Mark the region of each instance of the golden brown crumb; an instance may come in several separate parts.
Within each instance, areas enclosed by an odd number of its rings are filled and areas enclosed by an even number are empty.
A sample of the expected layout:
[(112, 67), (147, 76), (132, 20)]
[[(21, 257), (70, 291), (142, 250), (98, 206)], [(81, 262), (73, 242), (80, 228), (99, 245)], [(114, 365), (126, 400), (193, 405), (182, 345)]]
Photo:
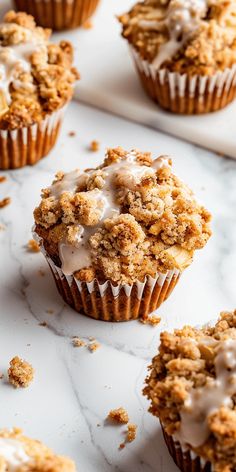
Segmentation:
[(27, 246), (28, 246), (29, 251), (34, 252), (36, 253), (40, 251), (40, 249), (39, 245), (34, 239), (30, 239), (28, 242)]
[(44, 321), (42, 322), (41, 323), (40, 321), (39, 326), (43, 327), (47, 327), (47, 323)]
[(69, 137), (73, 137), (77, 135), (76, 134), (75, 131), (70, 131), (68, 134)]
[[(29, 457), (29, 461), (17, 467), (17, 472), (75, 472), (76, 468), (74, 462), (67, 457), (59, 456), (38, 440), (34, 440), (23, 435), (22, 431), (18, 428), (14, 428), (11, 430), (4, 429), (0, 430), (0, 440), (5, 439), (12, 441), (16, 441), (23, 449)], [(1, 455), (0, 462), (0, 468), (1, 472), (5, 471), (12, 470), (12, 461), (8, 459), (8, 455)]]
[(9, 197), (7, 197), (1, 200), (0, 201), (0, 209), (4, 208), (5, 207), (11, 203), (11, 198)]
[(17, 356), (15, 356), (10, 362), (10, 366), (8, 370), (8, 372), (9, 382), (16, 388), (21, 387), (25, 388), (29, 386), (29, 385), (32, 381), (34, 377), (34, 370), (32, 366), (26, 361), (21, 359)]
[(6, 176), (0, 176), (0, 183), (2, 183), (6, 181), (7, 180)]
[(150, 315), (146, 317), (144, 317), (139, 319), (140, 322), (144, 324), (149, 324), (153, 326), (155, 326), (160, 323), (161, 319), (161, 318), (154, 315)]
[(96, 140), (93, 140), (90, 145), (90, 149), (92, 152), (96, 152), (99, 151), (100, 147), (100, 143)]
[(4, 374), (0, 374), (0, 379), (1, 381), (4, 377)]
[(38, 274), (43, 277), (45, 276), (45, 271), (43, 269), (39, 269)]
[(120, 448), (121, 450), (125, 448), (125, 443), (121, 443), (119, 446), (119, 450)]
[(6, 228), (6, 226), (2, 224), (0, 224), (0, 231), (4, 231)]
[(72, 341), (73, 346), (76, 347), (81, 347), (86, 346), (86, 343), (84, 341), (77, 337), (74, 337)]
[(83, 25), (84, 30), (85, 29), (89, 29), (93, 28), (93, 24), (91, 20), (87, 20)]
[(127, 432), (127, 441), (130, 442), (134, 441), (136, 439), (137, 431), (137, 425), (133, 424), (135, 423), (130, 423), (129, 425), (128, 423)]
[(52, 309), (48, 309), (45, 311), (49, 314), (53, 314), (54, 312), (54, 310)]
[(102, 346), (97, 342), (93, 342), (91, 345), (90, 343), (88, 347), (91, 352), (94, 352)]
[(123, 407), (119, 407), (121, 408), (114, 409), (109, 412), (108, 417), (111, 420), (118, 423), (127, 424), (129, 421), (129, 417), (127, 412)]

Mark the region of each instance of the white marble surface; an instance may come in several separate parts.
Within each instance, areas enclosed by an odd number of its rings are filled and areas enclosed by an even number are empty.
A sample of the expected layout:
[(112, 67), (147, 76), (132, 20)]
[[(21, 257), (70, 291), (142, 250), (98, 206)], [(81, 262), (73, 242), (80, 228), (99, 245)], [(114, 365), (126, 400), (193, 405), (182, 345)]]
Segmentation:
[[(0, 426), (11, 427), (15, 425), (22, 427), (26, 433), (44, 441), (57, 451), (71, 456), (75, 459), (79, 472), (177, 472), (163, 442), (157, 420), (147, 412), (148, 403), (141, 393), (149, 362), (156, 351), (160, 330), (181, 326), (185, 323), (199, 324), (215, 317), (221, 310), (235, 308), (236, 234), (235, 206), (236, 202), (236, 163), (165, 135), (78, 104), (73, 102), (69, 109), (60, 139), (54, 151), (36, 166), (6, 173), (7, 182), (0, 185), (0, 199), (9, 195), (12, 199), (12, 204), (0, 211), (0, 223), (7, 227), (0, 233), (0, 372), (6, 373), (9, 361), (16, 354), (33, 363), (36, 371), (35, 380), (27, 390), (14, 390), (4, 379), (0, 381)], [(55, 172), (60, 169), (67, 171), (79, 166), (85, 167), (98, 164), (107, 146), (115, 146), (119, 144), (127, 148), (136, 147), (154, 152), (155, 156), (166, 152), (174, 156), (174, 167), (177, 173), (193, 187), (199, 197), (214, 215), (214, 235), (204, 251), (199, 251), (192, 266), (186, 271), (170, 299), (160, 308), (161, 322), (157, 327), (145, 326), (136, 321), (117, 325), (95, 321), (78, 314), (64, 304), (57, 292), (47, 266), (42, 255), (29, 253), (25, 246), (31, 236), (32, 212), (39, 199), (40, 189), (50, 183)], [(118, 447), (122, 440), (125, 427), (107, 425), (105, 419), (110, 409), (122, 406), (126, 408), (132, 421), (138, 424), (137, 440), (119, 452)], [(101, 348), (92, 354), (85, 348), (74, 348), (70, 340), (74, 334), (87, 340), (91, 335), (100, 342)], [(101, 141), (100, 153), (90, 153), (87, 148), (92, 138)], [(76, 137), (68, 137), (68, 131), (76, 131)], [(38, 326), (41, 321), (47, 321), (48, 327)], [(45, 272), (45, 276), (38, 275), (41, 268)], [(53, 314), (48, 314), (46, 310), (53, 310)]]

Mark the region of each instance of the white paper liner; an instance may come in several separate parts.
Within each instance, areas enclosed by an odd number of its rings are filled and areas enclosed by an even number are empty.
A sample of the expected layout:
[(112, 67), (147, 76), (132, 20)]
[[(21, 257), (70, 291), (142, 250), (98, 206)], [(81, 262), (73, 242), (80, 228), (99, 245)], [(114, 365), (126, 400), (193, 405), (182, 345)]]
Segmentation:
[(155, 82), (158, 78), (161, 85), (164, 85), (167, 81), (169, 85), (171, 98), (174, 99), (177, 97), (185, 97), (187, 92), (190, 98), (195, 96), (198, 92), (200, 102), (203, 99), (206, 93), (212, 94), (216, 92), (216, 97), (220, 97), (223, 91), (228, 92), (230, 88), (236, 86), (236, 64), (231, 68), (227, 68), (223, 71), (220, 71), (211, 76), (205, 76), (195, 75), (190, 78), (187, 73), (183, 74), (175, 72), (170, 72), (166, 69), (160, 69), (151, 64), (147, 60), (143, 60), (139, 54), (134, 48), (130, 46), (130, 50), (136, 65), (139, 71), (144, 74)]
[[(19, 167), (23, 165), (34, 164), (48, 153), (55, 143), (56, 142), (50, 142), (50, 138), (62, 121), (67, 105), (66, 103), (63, 107), (47, 116), (40, 122), (27, 127), (11, 130), (0, 130), (0, 147), (5, 150), (0, 154), (0, 168), (3, 169)], [(40, 154), (40, 146), (36, 142), (40, 136), (41, 138), (42, 151)], [(11, 148), (9, 151), (9, 143)], [(42, 152), (44, 148), (46, 152)], [(28, 147), (28, 153), (26, 150)], [(33, 151), (31, 155), (31, 150)]]
[(99, 283), (96, 278), (91, 282), (81, 282), (72, 275), (67, 276), (63, 274), (61, 268), (57, 267), (50, 258), (46, 256), (46, 258), (56, 278), (63, 280), (65, 277), (70, 287), (71, 287), (73, 282), (75, 282), (77, 286), (80, 293), (82, 293), (82, 284), (86, 284), (87, 289), (90, 294), (94, 293), (95, 287), (95, 283), (97, 284), (101, 297), (103, 297), (108, 287), (110, 287), (113, 295), (114, 299), (118, 297), (120, 293), (121, 289), (124, 289), (127, 297), (129, 297), (133, 288), (136, 287), (137, 291), (137, 298), (141, 301), (143, 293), (146, 283), (150, 289), (151, 295), (156, 284), (161, 287), (164, 285), (165, 281), (171, 282), (172, 278), (180, 276), (180, 271), (176, 269), (170, 270), (165, 274), (162, 274), (158, 272), (155, 278), (148, 276), (145, 278), (143, 282), (137, 281), (130, 285), (128, 284), (120, 284), (114, 285), (111, 281), (107, 281), (103, 284)]

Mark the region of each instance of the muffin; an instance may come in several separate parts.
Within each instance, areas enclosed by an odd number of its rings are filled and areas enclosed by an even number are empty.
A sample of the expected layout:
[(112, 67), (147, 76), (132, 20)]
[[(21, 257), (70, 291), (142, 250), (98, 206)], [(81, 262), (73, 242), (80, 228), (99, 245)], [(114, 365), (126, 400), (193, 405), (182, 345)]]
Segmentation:
[(161, 334), (159, 353), (152, 361), (150, 376), (147, 378), (144, 393), (151, 401), (150, 412), (159, 418), (162, 426), (164, 435), (169, 451), (177, 465), (184, 472), (193, 471), (197, 472), (204, 471), (228, 472), (236, 470), (236, 408), (235, 404), (236, 386), (236, 309), (233, 313), (223, 312), (214, 327), (206, 326), (200, 329), (188, 326), (170, 333), (165, 332)]
[(99, 0), (14, 0), (17, 9), (29, 13), (34, 16), (37, 23), (42, 26), (51, 28), (55, 30), (72, 29), (82, 25), (88, 20), (95, 11), (99, 3)]
[(119, 147), (107, 151), (103, 164), (97, 168), (83, 171), (76, 170), (67, 174), (59, 172), (51, 186), (43, 191), (41, 203), (34, 211), (35, 223), (35, 234), (51, 268), (59, 291), (66, 302), (78, 311), (94, 318), (109, 321), (122, 321), (144, 317), (156, 309), (170, 294), (184, 269), (191, 264), (195, 250), (204, 247), (211, 233), (209, 225), (210, 215), (206, 209), (197, 203), (190, 189), (173, 174), (171, 160), (164, 155), (152, 161), (151, 153), (143, 153), (137, 150), (127, 151)]
[(22, 167), (28, 164), (32, 165), (48, 154), (55, 144), (60, 128), (65, 108), (73, 93), (73, 85), (78, 76), (77, 71), (72, 67), (73, 55), (72, 45), (66, 41), (61, 41), (58, 45), (49, 43), (50, 30), (37, 27), (32, 16), (22, 13), (17, 13), (9, 11), (0, 26), (0, 169), (9, 169)]
[(236, 94), (236, 0), (145, 0), (136, 4), (129, 13), (123, 15), (119, 18), (123, 28), (123, 37), (127, 39), (132, 53), (141, 82), (148, 95), (162, 107), (175, 113), (196, 114), (216, 111), (224, 107), (234, 99)]
[(20, 429), (15, 428), (12, 430), (0, 430), (0, 472), (12, 471), (19, 472), (76, 472), (76, 468), (73, 461), (65, 457), (55, 455), (50, 449), (40, 442), (29, 438), (23, 435)]

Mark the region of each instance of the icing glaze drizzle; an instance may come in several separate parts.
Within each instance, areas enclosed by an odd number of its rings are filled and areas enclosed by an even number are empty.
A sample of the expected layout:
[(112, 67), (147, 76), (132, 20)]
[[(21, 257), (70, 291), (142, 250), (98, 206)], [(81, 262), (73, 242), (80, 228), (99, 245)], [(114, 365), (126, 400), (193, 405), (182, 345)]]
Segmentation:
[(0, 438), (0, 457), (3, 457), (5, 459), (7, 466), (7, 471), (11, 472), (15, 472), (19, 467), (26, 463), (30, 460), (29, 456), (27, 455), (21, 442), (14, 439), (8, 438), (3, 438)]

